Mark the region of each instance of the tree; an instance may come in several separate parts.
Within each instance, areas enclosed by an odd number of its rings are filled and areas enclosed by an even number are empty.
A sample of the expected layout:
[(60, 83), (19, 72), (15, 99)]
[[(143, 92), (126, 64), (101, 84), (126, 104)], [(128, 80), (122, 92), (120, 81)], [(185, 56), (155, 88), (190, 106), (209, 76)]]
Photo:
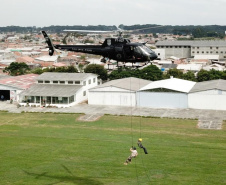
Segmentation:
[(178, 69), (169, 69), (166, 74), (165, 77), (166, 78), (170, 78), (171, 76), (175, 78), (179, 78), (182, 79), (183, 77), (183, 72)]
[(103, 80), (107, 80), (108, 75), (107, 74), (107, 70), (103, 68), (105, 67), (100, 65), (95, 64), (91, 64), (87, 66), (84, 70), (85, 73), (92, 73), (97, 74), (99, 78)]
[(146, 67), (141, 70), (141, 78), (144, 79), (155, 81), (157, 80), (161, 80), (163, 77), (162, 71), (156, 66), (154, 65), (150, 65)]
[(32, 72), (35, 74), (41, 74), (45, 72), (57, 72), (72, 73), (78, 73), (78, 71), (76, 67), (72, 66), (67, 66), (69, 67), (64, 67), (52, 68), (54, 67), (42, 69), (40, 68), (34, 69)]
[(188, 73), (183, 74), (183, 79), (185, 80), (194, 81), (195, 83), (196, 79), (194, 72), (190, 71), (186, 72)]
[(197, 81), (200, 82), (205, 81), (209, 81), (210, 79), (210, 75), (208, 71), (201, 69), (197, 74)]
[(5, 73), (9, 73), (9, 75), (14, 76), (22, 75), (27, 74), (30, 70), (29, 66), (25, 63), (12, 62), (12, 63), (2, 71)]
[(223, 72), (213, 69), (209, 71), (210, 79), (210, 80), (221, 79), (223, 74)]

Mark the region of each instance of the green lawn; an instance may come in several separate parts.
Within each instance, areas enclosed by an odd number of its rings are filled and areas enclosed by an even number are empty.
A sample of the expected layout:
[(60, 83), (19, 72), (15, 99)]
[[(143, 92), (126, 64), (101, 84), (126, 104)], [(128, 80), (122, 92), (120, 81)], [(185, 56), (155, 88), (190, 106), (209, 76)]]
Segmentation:
[[(93, 122), (82, 122), (77, 120), (79, 114), (28, 113), (15, 114), (4, 112), (0, 112), (0, 185), (40, 185), (55, 184), (64, 185), (68, 184), (89, 185), (133, 185), (138, 184), (143, 185), (147, 184), (172, 185), (179, 184), (196, 185), (215, 185), (226, 184), (226, 131), (225, 127), (221, 130), (205, 130), (197, 129), (197, 120), (164, 119), (154, 118), (147, 118), (105, 115), (100, 120)], [(126, 166), (122, 165), (130, 153), (129, 148), (134, 145), (139, 137), (143, 137), (143, 144), (148, 150), (149, 154), (145, 155), (141, 149), (138, 149), (139, 154), (137, 158), (133, 159), (132, 163)]]

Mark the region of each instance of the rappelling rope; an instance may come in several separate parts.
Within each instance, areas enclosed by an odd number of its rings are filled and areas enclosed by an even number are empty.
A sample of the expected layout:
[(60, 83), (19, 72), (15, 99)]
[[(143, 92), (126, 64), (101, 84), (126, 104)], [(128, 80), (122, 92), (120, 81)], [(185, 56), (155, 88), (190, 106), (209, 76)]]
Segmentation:
[[(140, 128), (142, 128), (141, 124), (142, 126), (141, 121), (142, 123), (141, 119), (142, 119), (141, 113), (140, 98), (140, 91), (138, 95), (139, 109), (139, 117), (140, 115), (139, 119), (140, 133), (140, 138), (142, 138), (142, 133), (141, 135), (142, 131), (141, 133), (142, 129)], [(143, 155), (141, 155), (142, 163), (143, 167), (145, 171), (145, 173), (149, 181), (150, 182), (151, 182), (150, 178), (147, 172), (147, 168), (145, 167), (144, 162)], [(141, 88), (140, 85), (140, 78), (139, 81), (139, 90)]]
[[(130, 113), (131, 117), (130, 115), (131, 119), (130, 122), (131, 120), (131, 139), (132, 145), (131, 145), (133, 148), (133, 131), (132, 116), (132, 95), (131, 91), (132, 87), (131, 89), (132, 78), (130, 76), (130, 97), (131, 111), (131, 115)], [(137, 169), (136, 158), (134, 158), (135, 160), (135, 166), (136, 172), (137, 184), (139, 185), (139, 181)]]

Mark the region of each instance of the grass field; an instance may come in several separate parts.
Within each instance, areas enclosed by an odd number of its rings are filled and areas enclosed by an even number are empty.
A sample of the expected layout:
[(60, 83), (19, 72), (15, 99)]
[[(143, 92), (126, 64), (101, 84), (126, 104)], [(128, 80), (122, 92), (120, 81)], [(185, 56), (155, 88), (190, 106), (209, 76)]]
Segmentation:
[[(205, 130), (197, 129), (197, 120), (164, 119), (154, 118), (147, 118), (105, 115), (101, 119), (94, 122), (86, 122), (78, 121), (79, 114), (30, 113), (15, 114), (4, 112), (0, 112), (0, 185), (44, 185), (51, 184), (68, 185), (72, 184), (85, 185), (133, 185), (138, 184), (142, 185), (155, 184), (164, 185), (176, 184), (199, 185), (206, 184), (215, 185), (226, 184), (226, 130), (224, 126), (222, 130)], [(138, 149), (139, 154), (137, 158), (133, 159), (132, 163), (126, 166), (122, 164), (130, 154), (129, 150), (132, 145), (136, 145), (137, 139), (143, 137), (143, 144), (148, 150), (149, 154), (145, 155), (141, 149)]]

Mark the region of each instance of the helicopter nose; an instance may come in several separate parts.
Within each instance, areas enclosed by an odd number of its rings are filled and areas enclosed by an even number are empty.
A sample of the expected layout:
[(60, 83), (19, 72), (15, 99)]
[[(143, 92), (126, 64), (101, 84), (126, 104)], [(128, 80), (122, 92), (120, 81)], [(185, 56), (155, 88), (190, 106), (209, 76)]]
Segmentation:
[(154, 53), (154, 52), (150, 54), (150, 59), (153, 60), (157, 59), (159, 57), (155, 54), (157, 53)]

